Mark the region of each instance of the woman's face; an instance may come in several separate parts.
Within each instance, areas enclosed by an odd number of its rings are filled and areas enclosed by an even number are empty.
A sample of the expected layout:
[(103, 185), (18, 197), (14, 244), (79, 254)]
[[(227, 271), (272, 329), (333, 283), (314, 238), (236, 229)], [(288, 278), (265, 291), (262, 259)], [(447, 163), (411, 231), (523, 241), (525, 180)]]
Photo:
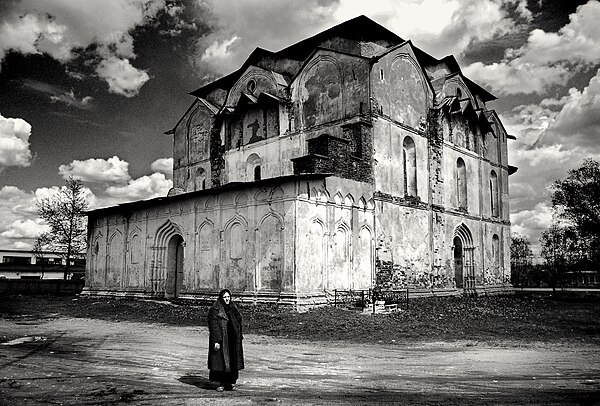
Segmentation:
[(227, 292), (225, 292), (222, 297), (225, 304), (229, 304), (231, 300), (231, 297), (229, 293)]

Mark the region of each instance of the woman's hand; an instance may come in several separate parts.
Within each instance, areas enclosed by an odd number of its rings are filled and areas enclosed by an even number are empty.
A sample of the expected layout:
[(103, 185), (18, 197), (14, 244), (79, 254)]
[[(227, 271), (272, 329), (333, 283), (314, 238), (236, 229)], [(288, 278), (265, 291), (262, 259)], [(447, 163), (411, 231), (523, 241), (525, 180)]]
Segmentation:
[(220, 349), (220, 345), (219, 343), (215, 343), (214, 346), (214, 350), (217, 351)]

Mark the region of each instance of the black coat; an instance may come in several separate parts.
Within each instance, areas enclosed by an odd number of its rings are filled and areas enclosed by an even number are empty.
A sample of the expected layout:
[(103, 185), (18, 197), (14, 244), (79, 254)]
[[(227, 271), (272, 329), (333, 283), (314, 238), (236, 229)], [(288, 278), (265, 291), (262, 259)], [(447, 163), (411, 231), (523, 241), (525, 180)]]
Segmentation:
[[(235, 319), (239, 322), (239, 334), (234, 340), (237, 344), (235, 349), (229, 348), (229, 339), (227, 326), (229, 319), (221, 301), (217, 300), (213, 305), (209, 311), (208, 317), (209, 337), (208, 360), (208, 369), (214, 371), (231, 372), (231, 357), (236, 357), (237, 369), (244, 369), (244, 362), (242, 342), (243, 338), (242, 329), (242, 317), (234, 303), (230, 301), (230, 312)], [(221, 347), (218, 351), (214, 349), (214, 343), (219, 343)], [(237, 321), (232, 320), (233, 324)], [(235, 352), (233, 355), (232, 350)]]

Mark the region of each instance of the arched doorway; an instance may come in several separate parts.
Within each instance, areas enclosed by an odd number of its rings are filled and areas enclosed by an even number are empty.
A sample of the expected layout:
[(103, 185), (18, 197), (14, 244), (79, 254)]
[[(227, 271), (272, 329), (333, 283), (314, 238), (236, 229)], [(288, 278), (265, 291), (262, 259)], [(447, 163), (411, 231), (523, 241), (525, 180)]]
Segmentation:
[(454, 260), (455, 280), (457, 288), (463, 288), (463, 247), (461, 239), (457, 236), (453, 239), (454, 255)]
[(472, 235), (468, 227), (464, 224), (460, 224), (455, 230), (453, 236), (453, 253), (455, 280), (456, 287), (462, 289), (469, 290), (474, 288), (476, 283), (474, 264), (474, 252), (475, 248), (473, 244), (473, 240)]
[(165, 290), (165, 298), (178, 298), (183, 281), (184, 241), (180, 235), (174, 234), (170, 239), (167, 245), (167, 270)]

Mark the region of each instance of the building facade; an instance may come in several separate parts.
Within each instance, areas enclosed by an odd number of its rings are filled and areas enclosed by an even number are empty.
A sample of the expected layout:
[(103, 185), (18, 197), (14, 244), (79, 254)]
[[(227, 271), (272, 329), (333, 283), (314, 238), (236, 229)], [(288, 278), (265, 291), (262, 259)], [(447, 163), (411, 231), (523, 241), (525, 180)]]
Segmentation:
[(467, 291), (496, 291), (510, 288), (508, 175), (517, 169), (508, 165), (506, 132), (495, 112), (485, 105), (496, 98), (463, 75), (454, 57), (434, 58), (363, 15), (274, 53), (257, 48), (238, 70), (192, 92), (195, 101), (167, 135), (173, 136), (174, 186), (168, 196), (89, 212), (89, 244), (86, 274), (86, 292), (93, 294), (116, 294), (170, 297), (195, 297), (212, 294), (226, 286), (244, 300), (271, 301), (300, 305), (324, 303), (334, 289), (407, 288), (424, 293), (455, 294)]
[[(65, 271), (66, 259), (60, 255), (50, 251), (35, 252), (28, 250), (0, 250), (0, 279), (63, 279)], [(84, 276), (85, 268), (85, 258), (72, 258), (70, 261), (70, 270), (67, 276), (68, 279), (80, 279)]]

